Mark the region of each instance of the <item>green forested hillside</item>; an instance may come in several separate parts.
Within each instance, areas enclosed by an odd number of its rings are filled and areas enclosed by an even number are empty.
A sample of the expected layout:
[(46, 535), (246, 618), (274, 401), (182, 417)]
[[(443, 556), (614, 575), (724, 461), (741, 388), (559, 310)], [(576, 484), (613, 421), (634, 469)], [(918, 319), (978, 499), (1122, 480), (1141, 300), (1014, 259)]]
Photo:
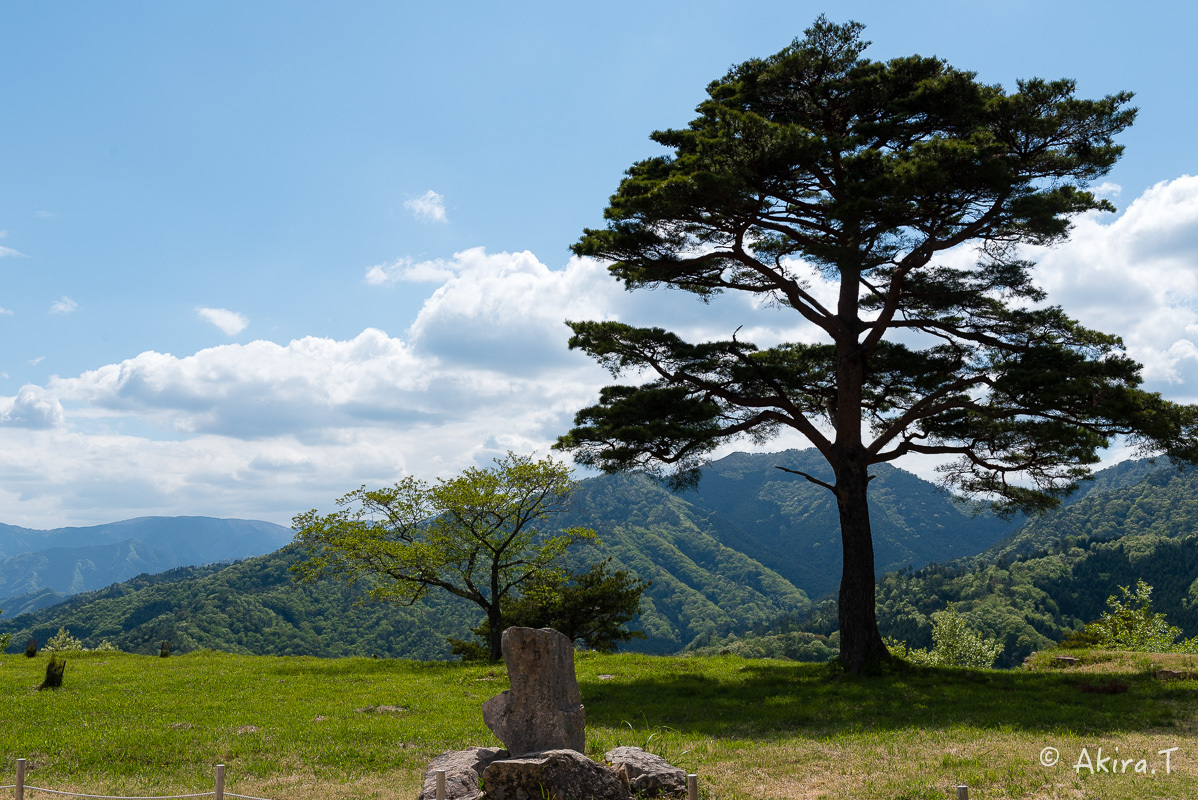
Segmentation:
[[(1157, 606), (1190, 635), (1198, 635), (1198, 475), (1135, 461), (1101, 473), (1076, 502), (1030, 522), (985, 554), (969, 557), (1011, 528), (990, 516), (970, 517), (957, 502), (911, 474), (882, 466), (872, 488), (879, 565), (950, 563), (885, 575), (879, 582), (879, 617), (883, 632), (918, 646), (930, 645), (931, 614), (953, 601), (980, 630), (1003, 639), (1007, 649), (1000, 663), (1010, 665), (1100, 615), (1110, 594), (1141, 577), (1156, 588)], [(801, 478), (775, 469), (775, 464), (811, 472), (819, 467), (810, 451), (790, 451), (782, 454), (734, 455), (712, 464), (697, 490), (674, 495), (640, 475), (603, 476), (580, 482), (572, 510), (554, 523), (594, 527), (603, 542), (572, 554), (576, 568), (611, 557), (615, 566), (652, 582), (635, 625), (648, 635), (627, 648), (662, 653), (697, 647), (719, 647), (725, 636), (784, 629), (811, 632), (778, 645), (787, 653), (827, 654), (836, 620), (834, 602), (813, 609), (807, 591), (834, 590), (839, 570), (838, 530), (830, 494)], [(378, 655), (430, 658), (448, 657), (447, 635), (462, 638), (482, 617), (477, 607), (437, 592), (413, 608), (377, 605), (354, 606), (357, 593), (337, 583), (295, 586), (287, 569), (296, 556), (283, 551), (228, 566), (177, 569), (76, 596), (64, 604), (0, 622), (0, 632), (12, 632), (14, 650), (32, 636), (44, 641), (63, 625), (94, 647), (104, 637), (126, 650), (154, 653), (165, 639), (177, 650), (208, 648), (261, 654)], [(52, 599), (44, 590), (27, 607)]]
[[(436, 590), (417, 606), (353, 605), (358, 594), (333, 581), (303, 587), (295, 585), (287, 568), (298, 556), (282, 551), (225, 567), (185, 568), (137, 579), (71, 598), (67, 603), (0, 622), (0, 632), (14, 633), (12, 649), (19, 649), (30, 636), (44, 641), (62, 625), (93, 647), (104, 637), (129, 652), (156, 652), (162, 639), (181, 651), (205, 648), (262, 654), (379, 655), (415, 658), (448, 658), (447, 635), (462, 638), (482, 619), (480, 609)], [(654, 583), (645, 593), (641, 615), (634, 624), (648, 635), (628, 648), (651, 652), (672, 652), (701, 635), (717, 631), (742, 631), (787, 613), (804, 610), (810, 602), (802, 591), (749, 557), (722, 545), (703, 521), (703, 514), (641, 476), (614, 476), (585, 482), (577, 494), (572, 512), (557, 521), (563, 525), (586, 524), (598, 530), (603, 544), (573, 554), (577, 566), (612, 557), (613, 565)]]
[(725, 545), (703, 511), (657, 486), (645, 476), (615, 475), (584, 481), (574, 496), (571, 511), (558, 521), (562, 526), (585, 525), (593, 528), (602, 540), (599, 546), (582, 551), (575, 560), (593, 563), (610, 556), (616, 566), (652, 583), (642, 599), (642, 613), (637, 623), (649, 638), (628, 647), (649, 652), (675, 652), (697, 637), (717, 631), (744, 630), (784, 614), (805, 610), (810, 602), (805, 592), (746, 554)]
[[(837, 591), (841, 572), (840, 526), (835, 500), (829, 491), (799, 476), (777, 469), (778, 465), (830, 480), (830, 469), (814, 449), (767, 454), (732, 454), (706, 467), (698, 487), (679, 496), (710, 513), (708, 520), (719, 539), (773, 569), (813, 597)], [(950, 495), (912, 474), (883, 463), (874, 468), (875, 479), (870, 483), (870, 510), (878, 574), (908, 566), (917, 566), (978, 554), (1015, 530), (1019, 525), (988, 514), (973, 514)]]
[(62, 626), (92, 648), (105, 638), (127, 652), (156, 653), (164, 639), (178, 652), (209, 648), (238, 653), (323, 656), (372, 655), (425, 659), (449, 657), (446, 635), (459, 635), (464, 628), (477, 622), (470, 605), (441, 594), (412, 609), (380, 604), (355, 606), (359, 592), (333, 581), (314, 586), (296, 586), (287, 569), (299, 556), (286, 550), (234, 564), (181, 568), (155, 575), (147, 575), (97, 591), (80, 594), (59, 605), (0, 622), (0, 632), (14, 633), (10, 652), (22, 649), (31, 636), (43, 644)]
[(179, 566), (247, 558), (275, 550), (290, 541), (290, 529), (263, 521), (195, 517), (145, 517), (95, 526), (36, 530), (0, 524), (0, 605), (10, 617), (16, 610), (42, 607), (57, 596), (92, 590), (144, 573), (158, 572)]
[(1031, 519), (1016, 532), (979, 555), (978, 562), (994, 562), (1040, 551), (1052, 545), (1063, 537), (1090, 537), (1112, 539), (1128, 535), (1147, 534), (1162, 536), (1177, 536), (1198, 530), (1198, 468), (1181, 471), (1171, 466), (1141, 460), (1122, 464), (1097, 474), (1093, 485), (1084, 485), (1082, 497), (1057, 510)]

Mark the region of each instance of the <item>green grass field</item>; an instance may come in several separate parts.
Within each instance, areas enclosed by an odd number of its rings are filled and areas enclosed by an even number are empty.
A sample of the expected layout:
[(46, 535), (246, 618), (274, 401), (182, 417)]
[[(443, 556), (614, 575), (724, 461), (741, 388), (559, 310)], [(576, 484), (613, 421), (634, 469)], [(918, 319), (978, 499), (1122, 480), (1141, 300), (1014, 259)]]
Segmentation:
[[(1159, 680), (1155, 668), (1198, 669), (1195, 657), (1083, 653), (1083, 664), (1064, 668), (1042, 655), (1035, 670), (1014, 672), (917, 669), (861, 680), (847, 678), (828, 666), (722, 657), (699, 658), (580, 654), (576, 665), (588, 717), (587, 750), (592, 757), (620, 744), (640, 745), (699, 775), (704, 796), (722, 798), (954, 798), (958, 783), (969, 785), (971, 798), (1177, 798), (1198, 796), (1198, 680)], [(444, 750), (497, 742), (481, 721), (480, 703), (508, 686), (503, 667), (383, 660), (252, 657), (206, 652), (163, 658), (99, 652), (69, 655), (63, 689), (37, 691), (48, 657), (0, 656), (0, 786), (14, 782), (17, 757), (29, 760), (29, 784), (62, 790), (138, 795), (211, 791), (214, 764), (227, 764), (229, 791), (281, 800), (328, 798), (414, 798), (427, 761)], [(1044, 767), (1039, 758), (1047, 746), (1059, 750), (1059, 764)], [(1105, 687), (1114, 679), (1128, 686), (1125, 692), (1110, 694), (1082, 689)], [(1104, 758), (1116, 754), (1115, 772), (1099, 772), (1099, 746)], [(1073, 769), (1085, 751), (1096, 771)], [(1169, 749), (1169, 775), (1161, 750)]]

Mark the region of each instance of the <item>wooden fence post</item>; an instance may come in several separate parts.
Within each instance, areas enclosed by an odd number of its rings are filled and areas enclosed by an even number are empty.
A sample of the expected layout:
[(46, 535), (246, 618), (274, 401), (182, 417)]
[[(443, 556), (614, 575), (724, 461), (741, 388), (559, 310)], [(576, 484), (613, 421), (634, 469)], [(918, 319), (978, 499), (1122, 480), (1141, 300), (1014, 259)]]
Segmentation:
[(957, 785), (957, 800), (968, 800), (968, 787), (965, 785)]
[(446, 770), (435, 770), (435, 780), (436, 784), (435, 789), (436, 795), (435, 793), (436, 800), (445, 800), (446, 794)]
[(225, 767), (225, 764), (217, 764), (215, 770), (215, 800), (224, 800)]
[(24, 790), (26, 766), (26, 759), (22, 758), (17, 759), (17, 773), (15, 793), (15, 800), (24, 800)]
[(697, 774), (687, 774), (687, 786), (688, 800), (698, 800), (697, 783)]

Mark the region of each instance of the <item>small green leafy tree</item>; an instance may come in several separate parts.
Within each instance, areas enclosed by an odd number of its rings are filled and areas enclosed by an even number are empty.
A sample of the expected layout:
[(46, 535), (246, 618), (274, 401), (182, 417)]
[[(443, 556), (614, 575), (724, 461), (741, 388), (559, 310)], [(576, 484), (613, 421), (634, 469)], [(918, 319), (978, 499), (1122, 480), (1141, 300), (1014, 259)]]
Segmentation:
[(81, 640), (71, 635), (68, 629), (64, 627), (60, 627), (58, 633), (47, 641), (43, 649), (50, 652), (76, 652), (84, 650), (83, 644)]
[(986, 669), (991, 668), (1004, 649), (1002, 643), (997, 640), (984, 637), (970, 630), (965, 619), (950, 602), (945, 610), (933, 614), (933, 650), (909, 648), (905, 643), (887, 641), (887, 645), (893, 654), (913, 663), (928, 666), (939, 666), (981, 668)]
[(577, 542), (596, 539), (593, 530), (577, 527), (551, 533), (539, 526), (549, 516), (567, 510), (575, 484), (567, 466), (548, 457), (539, 461), (510, 452), (490, 469), (470, 468), (458, 476), (432, 484), (409, 476), (388, 489), (371, 490), (361, 487), (336, 501), (342, 510), (322, 516), (315, 509), (294, 517), (295, 543), (307, 556), (291, 568), (303, 582), (334, 576), (352, 583), (361, 580), (369, 584), (367, 598), (411, 605), (438, 588), (476, 603), (486, 612), (491, 660), (501, 659), (502, 612), (505, 604), (539, 575), (559, 569), (568, 548)]
[[(534, 576), (525, 587), (521, 596), (509, 602), (503, 610), (502, 627), (550, 627), (571, 638), (577, 646), (606, 653), (615, 652), (619, 642), (645, 637), (643, 632), (623, 627), (639, 613), (642, 594), (652, 583), (640, 580), (625, 570), (610, 571), (610, 558), (583, 571), (547, 571)], [(450, 638), (453, 652), (468, 661), (485, 657), (489, 651), (475, 643)], [(485, 642), (490, 641), (490, 623), (485, 620), (473, 633)]]
[(0, 634), (0, 654), (3, 654), (7, 649), (11, 642), (11, 634)]
[(1152, 587), (1139, 578), (1133, 593), (1127, 586), (1119, 586), (1120, 596), (1113, 595), (1107, 598), (1108, 610), (1097, 620), (1088, 624), (1083, 632), (1097, 648), (1138, 652), (1198, 652), (1198, 640), (1188, 639), (1177, 642), (1183, 631), (1167, 622), (1163, 613), (1154, 613), (1151, 604)]

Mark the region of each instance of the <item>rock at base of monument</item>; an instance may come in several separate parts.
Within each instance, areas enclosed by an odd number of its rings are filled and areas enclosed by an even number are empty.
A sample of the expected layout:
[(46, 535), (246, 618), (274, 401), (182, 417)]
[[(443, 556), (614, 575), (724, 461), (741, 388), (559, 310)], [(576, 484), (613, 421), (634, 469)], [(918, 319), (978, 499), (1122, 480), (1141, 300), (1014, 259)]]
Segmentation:
[(576, 751), (563, 749), (530, 754), (517, 758), (493, 761), (484, 771), (483, 776), (487, 797), (496, 800), (541, 800), (546, 797), (555, 800), (630, 800), (629, 791), (615, 771), (588, 758)]
[(484, 721), (511, 754), (516, 756), (558, 749), (572, 749), (581, 752), (585, 749), (585, 713), (574, 669), (574, 645), (570, 638), (554, 630), (511, 627), (502, 633), (502, 650), (512, 688), (484, 702), (482, 709)]
[(446, 770), (446, 800), (476, 800), (481, 797), (480, 780), (485, 770), (493, 761), (508, 757), (508, 751), (498, 748), (473, 747), (463, 751), (450, 751), (435, 758), (429, 765), (425, 772), (423, 786), (417, 800), (434, 800), (436, 796), (436, 770)]
[(616, 748), (606, 753), (605, 760), (618, 770), (622, 767), (627, 775), (631, 791), (636, 794), (651, 797), (666, 795), (685, 794), (687, 789), (686, 774), (683, 770), (670, 764), (660, 756), (645, 751), (641, 748), (627, 746)]

